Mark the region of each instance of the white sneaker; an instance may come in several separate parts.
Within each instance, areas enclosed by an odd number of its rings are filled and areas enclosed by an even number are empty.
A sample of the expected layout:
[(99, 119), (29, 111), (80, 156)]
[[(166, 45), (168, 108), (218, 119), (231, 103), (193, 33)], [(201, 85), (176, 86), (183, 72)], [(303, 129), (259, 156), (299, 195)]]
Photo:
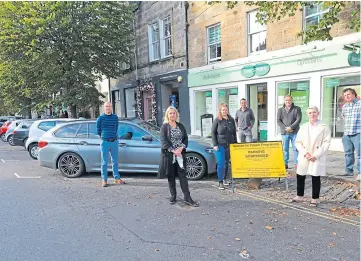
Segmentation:
[(230, 184), (230, 182), (225, 180), (223, 180), (223, 185), (225, 186), (229, 186)]
[(361, 174), (358, 174), (356, 177), (356, 181), (361, 181)]

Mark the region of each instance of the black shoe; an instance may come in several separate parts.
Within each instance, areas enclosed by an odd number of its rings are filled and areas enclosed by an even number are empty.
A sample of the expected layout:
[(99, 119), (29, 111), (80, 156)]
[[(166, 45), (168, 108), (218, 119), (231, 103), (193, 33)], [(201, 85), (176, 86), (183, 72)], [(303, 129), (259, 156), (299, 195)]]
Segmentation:
[(198, 207), (199, 206), (198, 203), (195, 202), (191, 199), (193, 198), (187, 198), (189, 199), (184, 199), (184, 203), (190, 206), (194, 207)]
[(225, 189), (224, 186), (223, 181), (219, 181), (219, 188), (220, 190), (224, 190)]
[(170, 201), (171, 206), (172, 205), (176, 203), (176, 196), (171, 196)]

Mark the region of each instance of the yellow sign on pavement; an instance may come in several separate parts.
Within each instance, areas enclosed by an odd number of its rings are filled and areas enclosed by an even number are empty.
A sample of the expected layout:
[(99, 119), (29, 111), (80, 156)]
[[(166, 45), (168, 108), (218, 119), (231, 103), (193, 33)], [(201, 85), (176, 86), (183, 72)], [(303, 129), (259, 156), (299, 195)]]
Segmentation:
[(286, 177), (286, 172), (281, 141), (276, 141), (274, 142), (244, 143), (230, 145), (230, 150), (232, 174), (232, 178), (275, 178)]

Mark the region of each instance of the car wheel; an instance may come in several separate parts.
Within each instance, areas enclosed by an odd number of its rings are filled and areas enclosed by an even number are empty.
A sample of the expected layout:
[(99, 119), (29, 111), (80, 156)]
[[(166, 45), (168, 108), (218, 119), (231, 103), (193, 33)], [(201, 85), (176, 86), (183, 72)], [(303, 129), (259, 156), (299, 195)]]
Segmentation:
[(26, 150), (26, 143), (28, 139), (29, 138), (25, 138), (23, 142), (23, 146)]
[(14, 142), (14, 138), (13, 135), (11, 135), (8, 137), (8, 141), (11, 146), (15, 146)]
[(2, 141), (6, 142), (6, 135), (4, 132), (1, 136)]
[(206, 171), (206, 163), (202, 156), (196, 153), (186, 153), (187, 164), (186, 167), (186, 174), (188, 179), (193, 180), (198, 180), (202, 178), (205, 175)]
[(29, 150), (29, 154), (31, 157), (32, 158), (36, 160), (38, 159), (38, 144), (36, 143), (32, 143), (34, 144), (29, 145), (28, 152)]
[(85, 169), (83, 160), (80, 156), (74, 153), (68, 153), (62, 154), (58, 161), (58, 167), (62, 175), (68, 178), (75, 178), (81, 176), (84, 172)]

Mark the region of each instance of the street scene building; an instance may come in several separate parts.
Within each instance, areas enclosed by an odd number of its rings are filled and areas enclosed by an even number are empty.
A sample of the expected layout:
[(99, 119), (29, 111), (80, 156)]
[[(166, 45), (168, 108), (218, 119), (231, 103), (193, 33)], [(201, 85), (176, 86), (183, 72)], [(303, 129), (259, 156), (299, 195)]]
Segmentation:
[(246, 260), (259, 261), (360, 261), (361, 101), (360, 65), (361, 41), (361, 3), (357, 1), (7, 1), (0, 2), (0, 261), (69, 261), (224, 261)]
[[(307, 8), (302, 12), (298, 12), (292, 17), (283, 18), (279, 21), (268, 25), (261, 25), (256, 22), (256, 9), (241, 3), (233, 9), (227, 10), (226, 4), (210, 6), (202, 2), (190, 2), (189, 13), (189, 54), (190, 58), (188, 80), (190, 103), (191, 134), (202, 135), (201, 130), (207, 130), (202, 134), (207, 136), (211, 127), (211, 122), (206, 120), (202, 126), (201, 116), (205, 114), (217, 115), (218, 105), (222, 102), (229, 104), (230, 113), (233, 117), (239, 106), (239, 99), (246, 98), (255, 115), (256, 123), (252, 130), (254, 139), (262, 141), (280, 140), (280, 134), (276, 119), (276, 110), (284, 104), (283, 98), (285, 94), (291, 94), (294, 98), (295, 105), (299, 106), (304, 113), (308, 106), (315, 105), (321, 109), (321, 119), (328, 124), (332, 131), (332, 139), (331, 150), (343, 150), (341, 140), (343, 133), (343, 125), (340, 115), (340, 111), (343, 103), (342, 90), (349, 87), (355, 88), (360, 94), (359, 58), (358, 54), (360, 49), (360, 34), (346, 29), (346, 24), (352, 12), (352, 5), (340, 13), (340, 21), (331, 29), (332, 41), (317, 41), (302, 45), (302, 39), (295, 35), (311, 23), (315, 23), (325, 11), (318, 9), (311, 12)], [(307, 122), (307, 116), (303, 114), (302, 123)]]
[(119, 115), (125, 117), (137, 117), (157, 124), (161, 124), (164, 113), (168, 106), (173, 105), (179, 110), (182, 120), (190, 131), (189, 116), (189, 97), (187, 77), (187, 41), (186, 10), (187, 2), (176, 1), (172, 2), (161, 2), (140, 2), (134, 12), (135, 47), (131, 66), (125, 65), (124, 75), (120, 78), (111, 80), (111, 96), (115, 112)]

